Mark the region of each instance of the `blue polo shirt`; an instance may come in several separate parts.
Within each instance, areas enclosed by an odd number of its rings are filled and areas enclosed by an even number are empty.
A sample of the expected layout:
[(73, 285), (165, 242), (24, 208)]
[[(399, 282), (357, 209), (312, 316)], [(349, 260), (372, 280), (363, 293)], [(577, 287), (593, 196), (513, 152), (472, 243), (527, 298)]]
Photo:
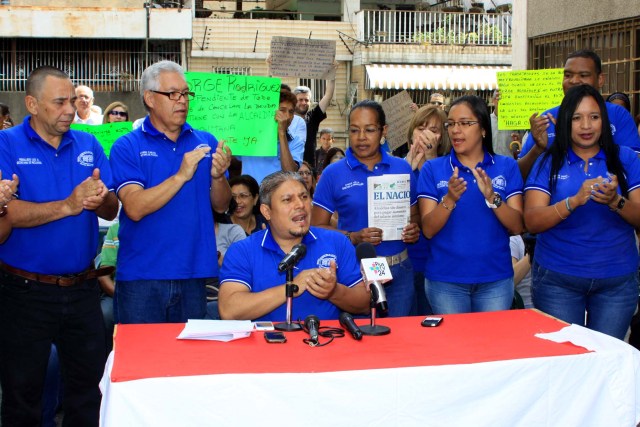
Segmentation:
[[(425, 237), (424, 233), (420, 232), (420, 236), (418, 241), (414, 244), (407, 244), (408, 254), (413, 266), (414, 272), (424, 273), (425, 264), (427, 259), (428, 253), (428, 248), (429, 240)], [(413, 178), (417, 184), (419, 178), (419, 172), (421, 172), (417, 169), (413, 171)]]
[[(638, 269), (638, 254), (633, 226), (628, 223), (617, 213), (610, 210), (608, 206), (590, 200), (584, 205), (576, 208), (567, 218), (548, 230), (538, 234), (535, 253), (535, 260), (546, 269), (565, 274), (586, 278), (604, 278), (630, 274)], [(543, 155), (538, 159), (528, 178), (525, 191), (535, 190), (544, 192), (550, 196), (550, 205), (576, 194), (584, 180), (607, 175), (606, 157), (602, 151), (588, 161), (588, 171), (584, 172), (585, 162), (570, 149), (559, 172), (556, 187), (552, 193), (549, 187), (550, 159), (543, 162)], [(635, 152), (627, 147), (620, 147), (620, 159), (624, 168), (630, 193), (640, 188), (640, 160)]]
[[(637, 127), (632, 117), (628, 111), (622, 107), (616, 104), (605, 102), (610, 122), (613, 139), (618, 145), (631, 147), (635, 152), (640, 153), (640, 137), (638, 133)], [(530, 133), (524, 142), (519, 158), (521, 158), (529, 152), (535, 143)], [(548, 140), (548, 148), (555, 140), (555, 125), (551, 121), (547, 130)], [(543, 114), (551, 113), (553, 117), (557, 119), (560, 106), (557, 106), (544, 112)]]
[[(226, 253), (221, 270), (221, 287), (227, 282), (238, 282), (244, 284), (253, 292), (260, 292), (286, 283), (286, 272), (278, 272), (277, 265), (286, 255), (273, 238), (270, 229), (265, 229), (231, 245)], [(342, 234), (335, 231), (312, 227), (309, 231), (302, 239), (307, 248), (307, 253), (294, 268), (294, 277), (303, 270), (323, 267), (328, 269), (332, 260), (336, 262), (337, 270), (337, 282), (351, 288), (360, 283), (362, 279), (354, 248)], [(320, 299), (305, 291), (293, 300), (292, 320), (303, 319), (312, 313), (323, 320), (339, 318), (340, 310), (329, 301)], [(282, 321), (286, 319), (286, 303), (271, 312), (255, 320), (266, 321)]]
[[(31, 117), (27, 115), (22, 124), (0, 132), (0, 168), (3, 178), (10, 179), (14, 173), (21, 179), (18, 190), (21, 200), (37, 203), (65, 200), (79, 184), (92, 175), (94, 169), (99, 167), (101, 179), (109, 189), (113, 190), (111, 170), (102, 147), (93, 135), (79, 131), (71, 130), (63, 134), (59, 148), (55, 149), (41, 138), (30, 125)], [(87, 269), (96, 255), (98, 244), (98, 220), (95, 211), (84, 210), (78, 215), (70, 216), (35, 227), (27, 228), (14, 228), (8, 240), (0, 246), (0, 259), (6, 264), (31, 272), (54, 275), (79, 273)]]
[(218, 275), (216, 242), (214, 233), (213, 214), (210, 198), (212, 153), (216, 150), (218, 141), (210, 133), (194, 129), (186, 122), (176, 143), (153, 127), (148, 116), (139, 128), (119, 138), (112, 147), (110, 156), (116, 191), (131, 183), (146, 189), (156, 186), (178, 172), (185, 153), (192, 151), (197, 148), (209, 146), (212, 150), (200, 162), (193, 177), (163, 207), (136, 222), (130, 220), (123, 208), (120, 219), (119, 248), (116, 277), (118, 281), (143, 280), (172, 280), (213, 277)]
[[(367, 178), (369, 177), (393, 174), (408, 174), (411, 180), (410, 185), (410, 203), (412, 207), (417, 202), (416, 193), (416, 181), (409, 165), (405, 160), (394, 157), (381, 149), (382, 160), (371, 171), (353, 155), (351, 148), (347, 148), (346, 157), (328, 166), (324, 171), (314, 193), (313, 204), (331, 213), (337, 211), (339, 215), (337, 228), (341, 230), (358, 231), (368, 227), (368, 215)], [(400, 240), (384, 241), (375, 247), (378, 256), (387, 256), (394, 255), (406, 249), (407, 245)]]
[[(418, 184), (418, 198), (428, 198), (439, 203), (448, 192), (448, 182), (453, 173), (454, 167), (458, 167), (460, 176), (467, 182), (467, 189), (461, 196), (442, 229), (430, 239), (428, 256), (425, 266), (425, 278), (436, 281), (471, 284), (491, 282), (508, 278), (513, 276), (509, 242), (509, 232), (500, 222), (492, 209), (486, 206), (485, 199), (478, 187), (470, 169), (461, 164), (452, 150), (449, 155), (428, 161), (423, 165)], [(493, 189), (506, 202), (509, 198), (522, 193), (523, 182), (516, 161), (509, 157), (485, 153), (483, 161), (477, 165), (483, 168), (492, 179)]]
[[(277, 145), (277, 155), (274, 157), (252, 156), (241, 156), (242, 166), (242, 174), (250, 175), (260, 184), (265, 177), (274, 172), (282, 170), (280, 159), (281, 157), (280, 146), (276, 138), (275, 142)], [(287, 131), (288, 144), (290, 152), (294, 161), (299, 165), (302, 163), (303, 158), (305, 141), (297, 134), (293, 136)], [(304, 120), (301, 117), (300, 119), (304, 125)], [(306, 126), (304, 129), (306, 139)]]

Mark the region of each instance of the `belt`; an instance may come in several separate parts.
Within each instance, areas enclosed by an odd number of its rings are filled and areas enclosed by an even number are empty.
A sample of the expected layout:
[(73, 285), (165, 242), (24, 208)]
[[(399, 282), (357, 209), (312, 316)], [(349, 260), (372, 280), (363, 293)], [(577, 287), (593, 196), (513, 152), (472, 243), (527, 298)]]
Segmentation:
[(0, 263), (0, 270), (4, 271), (12, 275), (36, 282), (55, 285), (63, 287), (73, 286), (81, 283), (87, 280), (96, 278), (102, 276), (108, 275), (114, 272), (115, 268), (111, 266), (102, 267), (97, 269), (91, 268), (83, 272), (77, 274), (63, 275), (48, 275), (29, 272), (13, 267), (3, 263)]
[(408, 259), (408, 254), (407, 249), (406, 249), (401, 252), (397, 254), (390, 256), (386, 256), (387, 263), (390, 267), (398, 264)]

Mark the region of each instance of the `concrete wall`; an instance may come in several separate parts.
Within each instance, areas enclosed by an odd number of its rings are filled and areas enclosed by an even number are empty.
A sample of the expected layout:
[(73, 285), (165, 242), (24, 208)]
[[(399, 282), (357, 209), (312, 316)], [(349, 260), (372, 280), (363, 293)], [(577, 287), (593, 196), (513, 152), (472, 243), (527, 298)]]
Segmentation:
[[(527, 11), (528, 38), (546, 34), (585, 26), (603, 22), (637, 16), (640, 12), (640, 0), (609, 0), (605, 1), (593, 0), (537, 0), (528, 2)], [(515, 0), (515, 3), (522, 0)]]

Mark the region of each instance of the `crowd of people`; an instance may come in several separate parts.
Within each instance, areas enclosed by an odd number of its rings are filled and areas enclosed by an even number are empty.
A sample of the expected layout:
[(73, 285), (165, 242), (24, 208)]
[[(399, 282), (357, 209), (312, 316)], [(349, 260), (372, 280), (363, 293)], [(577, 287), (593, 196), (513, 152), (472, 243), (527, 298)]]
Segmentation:
[[(390, 316), (462, 313), (535, 307), (560, 319), (624, 339), (638, 304), (638, 248), (635, 231), (640, 225), (640, 138), (625, 94), (612, 94), (606, 103), (599, 91), (605, 83), (599, 56), (587, 50), (572, 53), (565, 61), (562, 105), (532, 116), (527, 133), (497, 130), (499, 92), (494, 94), (494, 113), (480, 96), (465, 95), (447, 105), (442, 94), (434, 93), (429, 104), (413, 110), (402, 157), (386, 151), (383, 142), (390, 126), (380, 103), (363, 99), (349, 112), (347, 150), (335, 147), (331, 128), (320, 129), (336, 85), (329, 80), (322, 98), (313, 109), (310, 88), (282, 86), (277, 111), (276, 157), (233, 157), (230, 148), (211, 134), (188, 125), (189, 102), (194, 96), (179, 65), (165, 60), (149, 66), (142, 74), (139, 92), (148, 115), (112, 146), (109, 160), (93, 135), (70, 129), (71, 123), (102, 124), (132, 120), (127, 105), (116, 101), (96, 113), (91, 88), (74, 85), (64, 72), (46, 65), (33, 71), (27, 81), (25, 102), (29, 115), (15, 126), (6, 105), (0, 104), (3, 126), (0, 136), (0, 377), (3, 425), (39, 425), (47, 416), (43, 402), (50, 393), (46, 373), (54, 353), (62, 369), (64, 423), (85, 426), (97, 425), (100, 400), (98, 385), (112, 341), (113, 324), (181, 322), (196, 318), (284, 321), (287, 311), (286, 274), (278, 268), (280, 261), (302, 242), (307, 252), (294, 268), (294, 319), (313, 314), (322, 319), (336, 319), (341, 311), (366, 316), (370, 309), (370, 291), (363, 281), (355, 247), (363, 242), (374, 245), (377, 255), (386, 259), (394, 278), (385, 286)], [(397, 238), (368, 223), (368, 179), (406, 175), (406, 217), (401, 218)], [(121, 205), (118, 222), (110, 227), (99, 254), (98, 218), (114, 220)], [(230, 175), (232, 160), (241, 160), (240, 174)]]

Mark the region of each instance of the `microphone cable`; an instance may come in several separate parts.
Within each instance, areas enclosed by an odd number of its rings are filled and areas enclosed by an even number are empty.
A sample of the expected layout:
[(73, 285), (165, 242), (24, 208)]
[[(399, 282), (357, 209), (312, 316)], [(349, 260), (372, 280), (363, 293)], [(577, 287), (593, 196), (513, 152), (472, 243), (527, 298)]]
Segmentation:
[[(336, 338), (341, 338), (345, 336), (345, 330), (341, 328), (337, 328), (325, 326), (320, 326), (318, 329), (318, 337), (328, 338), (328, 341), (322, 343), (313, 341), (309, 338), (304, 338), (302, 341), (312, 347), (318, 347), (325, 346), (329, 344)], [(304, 322), (298, 320), (298, 322), (304, 331), (304, 332), (309, 333), (309, 330), (305, 327)]]

